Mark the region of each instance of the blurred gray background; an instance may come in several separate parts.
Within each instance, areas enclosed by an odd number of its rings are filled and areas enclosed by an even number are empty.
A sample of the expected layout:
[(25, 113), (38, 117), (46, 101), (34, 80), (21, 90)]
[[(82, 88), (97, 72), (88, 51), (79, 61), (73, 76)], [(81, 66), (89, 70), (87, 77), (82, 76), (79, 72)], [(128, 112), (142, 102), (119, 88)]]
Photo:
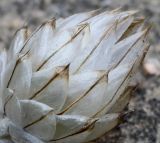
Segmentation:
[(110, 10), (120, 7), (125, 10), (133, 9), (137, 9), (140, 11), (140, 15), (146, 17), (147, 22), (151, 23), (152, 29), (150, 33), (149, 38), (151, 45), (150, 51), (143, 64), (140, 71), (137, 76), (137, 81), (139, 82), (139, 86), (131, 101), (129, 105), (130, 107), (134, 107), (135, 111), (125, 117), (124, 122), (111, 133), (102, 137), (102, 138), (94, 142), (103, 143), (160, 143), (160, 0), (0, 0), (0, 47), (9, 47), (10, 42), (16, 30), (21, 27), (27, 23), (32, 30), (43, 22), (53, 17), (65, 17), (78, 12), (82, 12), (96, 9), (100, 8), (104, 8)]

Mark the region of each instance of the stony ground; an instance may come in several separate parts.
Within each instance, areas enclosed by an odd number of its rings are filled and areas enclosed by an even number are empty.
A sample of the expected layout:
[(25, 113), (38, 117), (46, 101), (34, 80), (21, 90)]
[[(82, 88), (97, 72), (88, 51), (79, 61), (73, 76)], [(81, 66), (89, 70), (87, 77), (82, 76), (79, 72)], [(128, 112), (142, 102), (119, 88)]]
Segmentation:
[(10, 40), (16, 30), (26, 24), (32, 25), (31, 28), (34, 28), (42, 22), (53, 17), (67, 16), (76, 12), (79, 12), (91, 10), (103, 7), (107, 9), (113, 9), (118, 7), (122, 7), (124, 9), (138, 9), (147, 19), (152, 25), (152, 30), (149, 38), (152, 46), (150, 52), (145, 61), (148, 65), (144, 68), (142, 67), (141, 71), (138, 77), (140, 84), (136, 92), (133, 97), (129, 106), (134, 107), (135, 111), (125, 117), (125, 122), (123, 123), (110, 134), (106, 138), (106, 136), (95, 142), (102, 143), (160, 143), (160, 71), (160, 18), (160, 0), (0, 0), (0, 47), (6, 47), (10, 44)]

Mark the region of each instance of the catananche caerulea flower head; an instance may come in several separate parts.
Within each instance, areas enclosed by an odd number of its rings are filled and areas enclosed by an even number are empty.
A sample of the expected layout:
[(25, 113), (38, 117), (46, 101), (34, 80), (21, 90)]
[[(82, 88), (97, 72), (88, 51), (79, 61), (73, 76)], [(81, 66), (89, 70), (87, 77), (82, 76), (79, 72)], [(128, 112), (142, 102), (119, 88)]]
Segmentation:
[(118, 124), (124, 108), (129, 101), (131, 92), (134, 86), (131, 81), (134, 76), (136, 71), (144, 57), (149, 47), (146, 37), (148, 29), (143, 26), (144, 19), (134, 17), (135, 11), (128, 11), (122, 12), (118, 11), (104, 12), (93, 11), (89, 12), (76, 14), (66, 18), (62, 18), (57, 20), (53, 19), (42, 24), (33, 34), (29, 35), (28, 28), (24, 27), (16, 32), (9, 49), (0, 49), (0, 141), (6, 142), (23, 143), (84, 143), (96, 139), (113, 128)]

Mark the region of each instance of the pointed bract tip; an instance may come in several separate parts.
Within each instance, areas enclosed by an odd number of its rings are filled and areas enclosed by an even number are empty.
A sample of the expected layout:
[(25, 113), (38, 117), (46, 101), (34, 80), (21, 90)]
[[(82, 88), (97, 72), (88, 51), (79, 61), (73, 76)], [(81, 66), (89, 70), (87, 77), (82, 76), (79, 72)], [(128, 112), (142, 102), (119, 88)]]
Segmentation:
[(111, 11), (110, 13), (117, 13), (121, 11), (122, 7), (118, 7), (120, 8), (117, 8)]
[(49, 20), (42, 23), (41, 27), (42, 27), (46, 25), (50, 25), (54, 30), (56, 26), (56, 18), (54, 17)]
[(119, 114), (119, 118), (118, 116), (119, 120), (119, 124), (126, 122), (126, 116), (133, 113), (135, 110), (133, 109), (129, 109), (128, 111), (124, 111), (120, 113)]
[(126, 12), (130, 15), (134, 15), (138, 13), (140, 11), (136, 10), (131, 10)]
[(27, 36), (25, 35), (27, 34), (28, 36), (29, 31), (29, 29), (28, 25), (23, 25), (23, 26), (16, 30), (16, 31), (13, 37), (14, 37), (18, 34), (22, 32), (24, 32), (24, 36), (26, 37), (29, 37)]
[(143, 33), (144, 31), (144, 36), (146, 37), (151, 29), (152, 27), (153, 26), (149, 25), (144, 29)]
[(99, 14), (101, 12), (102, 8), (101, 8), (94, 10), (88, 13), (92, 14), (91, 15), (91, 16), (95, 16)]

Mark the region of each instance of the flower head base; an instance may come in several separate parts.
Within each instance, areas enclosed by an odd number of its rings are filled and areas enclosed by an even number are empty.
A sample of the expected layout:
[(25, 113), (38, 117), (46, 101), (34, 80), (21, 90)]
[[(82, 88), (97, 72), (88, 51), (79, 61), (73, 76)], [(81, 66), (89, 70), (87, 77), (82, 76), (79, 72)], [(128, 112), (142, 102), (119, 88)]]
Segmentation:
[(19, 143), (83, 143), (96, 139), (116, 126), (119, 122), (123, 110), (130, 98), (130, 94), (134, 86), (130, 83), (137, 69), (144, 57), (149, 47), (146, 37), (149, 28), (144, 29), (143, 24), (144, 19), (134, 18), (135, 11), (130, 11), (122, 12), (116, 11), (99, 13), (97, 10), (92, 12), (76, 14), (67, 18), (57, 20), (53, 19), (43, 24), (30, 36), (27, 28), (25, 27), (17, 31), (9, 49), (1, 49), (0, 54), (0, 110), (1, 116), (0, 123), (0, 140)]

